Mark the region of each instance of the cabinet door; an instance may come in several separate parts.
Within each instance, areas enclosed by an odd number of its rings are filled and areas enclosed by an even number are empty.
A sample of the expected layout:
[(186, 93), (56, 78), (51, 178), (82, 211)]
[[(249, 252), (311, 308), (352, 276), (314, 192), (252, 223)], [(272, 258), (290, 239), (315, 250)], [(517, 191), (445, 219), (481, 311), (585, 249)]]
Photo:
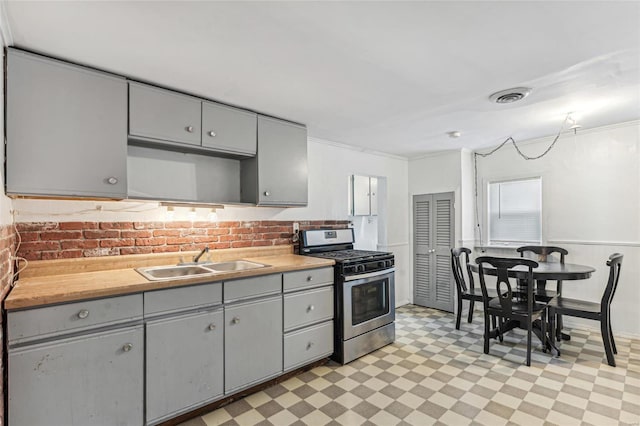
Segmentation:
[(125, 79), (15, 50), (8, 50), (7, 65), (7, 146), (6, 187), (7, 193), (19, 194), (108, 197), (124, 198), (127, 192), (126, 170), (127, 158), (127, 115), (126, 110), (127, 92)]
[(378, 179), (375, 177), (369, 177), (369, 197), (370, 211), (370, 215), (374, 216), (378, 215)]
[(240, 389), (259, 382), (282, 372), (283, 367), (282, 296), (229, 307), (225, 307), (225, 393), (229, 394)]
[(136, 137), (148, 138), (194, 145), (201, 145), (201, 100), (196, 98), (170, 91), (136, 83), (129, 83), (129, 132), (131, 136)]
[(256, 155), (257, 143), (257, 114), (222, 105), (209, 102), (202, 102), (202, 146), (215, 149), (219, 151), (246, 155), (251, 156)]
[(280, 120), (258, 116), (258, 205), (302, 205), (307, 205), (308, 196), (307, 169), (307, 143), (306, 128), (298, 125)]
[(8, 387), (9, 391), (8, 424), (19, 426), (56, 425), (141, 425), (143, 421), (143, 362), (144, 350), (142, 325), (114, 331), (105, 332), (54, 341), (49, 343), (29, 346), (10, 350), (8, 358)]
[(146, 328), (146, 415), (147, 423), (155, 423), (211, 401), (223, 395), (223, 311), (219, 310), (174, 317), (148, 322)]
[(366, 215), (370, 215), (370, 184), (369, 177), (354, 175), (353, 178), (353, 216)]

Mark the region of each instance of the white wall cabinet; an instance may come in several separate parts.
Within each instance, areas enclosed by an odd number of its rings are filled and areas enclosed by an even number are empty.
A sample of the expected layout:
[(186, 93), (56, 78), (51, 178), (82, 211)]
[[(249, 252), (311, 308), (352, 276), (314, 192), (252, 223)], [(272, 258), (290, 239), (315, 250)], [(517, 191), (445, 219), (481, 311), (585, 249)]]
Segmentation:
[(350, 215), (355, 216), (374, 216), (378, 214), (378, 179), (374, 177), (356, 175), (352, 175), (350, 181)]

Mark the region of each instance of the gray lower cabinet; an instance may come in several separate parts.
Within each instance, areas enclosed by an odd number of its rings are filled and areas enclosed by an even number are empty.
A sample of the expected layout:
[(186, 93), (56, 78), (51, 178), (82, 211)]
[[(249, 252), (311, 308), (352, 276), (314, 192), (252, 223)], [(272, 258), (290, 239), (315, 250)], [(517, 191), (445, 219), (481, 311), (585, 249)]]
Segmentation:
[(155, 424), (210, 402), (223, 396), (224, 368), (223, 334), (224, 328), (222, 307), (215, 310), (180, 315), (146, 322), (146, 424)]
[(230, 394), (238, 390), (279, 375), (283, 369), (283, 350), (282, 335), (283, 325), (282, 296), (278, 295), (251, 302), (240, 303), (236, 305), (225, 306), (225, 335), (224, 339), (225, 379), (225, 393)]
[(258, 149), (257, 156), (243, 161), (241, 166), (242, 194), (242, 201), (263, 206), (306, 206), (308, 202), (307, 137), (307, 132), (304, 126), (265, 116), (258, 116)]
[(6, 193), (13, 194), (56, 196), (79, 196), (125, 198), (127, 194), (126, 162), (127, 158), (127, 84), (125, 79), (97, 71), (9, 48), (7, 55), (6, 130)]
[(132, 137), (137, 137), (195, 145), (201, 145), (201, 100), (183, 94), (138, 83), (129, 82), (129, 132)]
[(141, 425), (143, 421), (143, 398), (144, 334), (142, 325), (124, 328), (10, 349), (8, 355), (8, 424), (13, 426), (62, 425), (78, 426), (99, 425)]
[(284, 371), (289, 371), (328, 356), (334, 352), (334, 287), (333, 268), (321, 268), (316, 269), (285, 273), (283, 277), (284, 294), (283, 298), (284, 334)]

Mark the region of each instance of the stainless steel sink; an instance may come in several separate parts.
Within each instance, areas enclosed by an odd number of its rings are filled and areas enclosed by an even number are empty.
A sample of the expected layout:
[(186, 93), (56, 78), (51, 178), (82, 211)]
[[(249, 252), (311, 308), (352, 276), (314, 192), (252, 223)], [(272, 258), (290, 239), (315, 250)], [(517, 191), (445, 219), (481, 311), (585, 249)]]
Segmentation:
[(224, 272), (237, 271), (241, 271), (254, 269), (261, 268), (268, 266), (268, 265), (242, 260), (236, 260), (238, 261), (233, 261), (217, 263), (207, 264), (207, 268), (209, 268), (215, 271)]
[(211, 275), (216, 272), (203, 266), (193, 265), (179, 265), (177, 266), (168, 266), (154, 267), (138, 268), (135, 270), (149, 280), (153, 281), (174, 279), (187, 278), (209, 274)]
[(136, 268), (137, 273), (138, 272), (150, 281), (169, 280), (188, 278), (199, 276), (213, 275), (217, 273), (248, 270), (266, 267), (268, 265), (242, 260), (216, 263), (208, 263), (197, 265), (193, 264), (172, 266), (160, 266), (154, 267)]

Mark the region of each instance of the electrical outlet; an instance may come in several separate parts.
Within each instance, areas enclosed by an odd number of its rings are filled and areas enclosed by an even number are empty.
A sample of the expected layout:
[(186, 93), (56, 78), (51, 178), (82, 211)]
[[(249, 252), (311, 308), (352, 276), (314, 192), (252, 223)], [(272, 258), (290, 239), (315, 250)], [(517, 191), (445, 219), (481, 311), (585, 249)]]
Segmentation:
[(293, 224), (293, 233), (298, 233), (299, 231), (299, 223), (295, 222)]

